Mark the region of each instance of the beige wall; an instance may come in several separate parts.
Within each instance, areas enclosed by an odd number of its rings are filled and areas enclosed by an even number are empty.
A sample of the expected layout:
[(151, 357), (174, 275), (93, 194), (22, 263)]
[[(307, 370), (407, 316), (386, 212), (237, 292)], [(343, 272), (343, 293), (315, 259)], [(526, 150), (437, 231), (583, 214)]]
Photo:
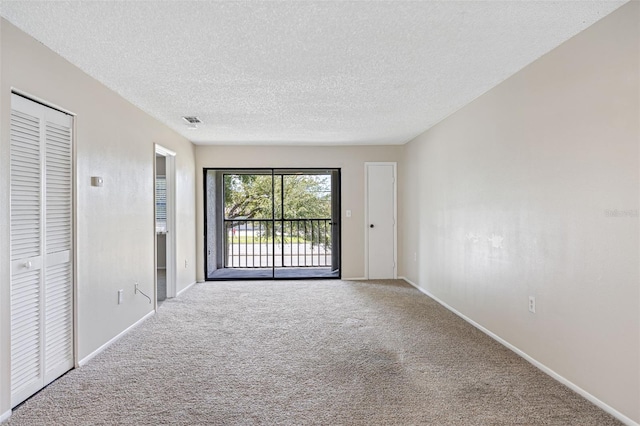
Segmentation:
[[(82, 359), (154, 309), (144, 297), (134, 295), (134, 282), (139, 282), (141, 290), (154, 295), (154, 185), (153, 180), (154, 142), (177, 152), (177, 185), (178, 213), (177, 224), (178, 290), (195, 281), (195, 181), (194, 148), (191, 143), (130, 104), (7, 22), (1, 21), (1, 44), (0, 105), (2, 109), (0, 145), (0, 261), (0, 415), (10, 409), (9, 381), (10, 361), (8, 229), (9, 127), (10, 91), (14, 88), (76, 113), (77, 189), (77, 321), (78, 359)], [(90, 186), (90, 176), (103, 176), (105, 185), (101, 188)], [(124, 304), (117, 305), (117, 289), (124, 289)], [(184, 259), (190, 262), (189, 268), (184, 268)]]
[[(403, 166), (400, 170), (404, 194), (400, 219), (403, 251), (401, 273), (427, 291), (635, 422), (640, 422), (639, 170), (640, 113), (639, 60), (639, 2), (631, 2), (537, 61), (405, 146)], [(528, 295), (536, 296), (537, 314), (528, 313)]]
[[(277, 147), (227, 146), (196, 146), (197, 186), (197, 212), (198, 216), (197, 249), (197, 276), (199, 281), (204, 280), (203, 202), (202, 168), (266, 167), (341, 168), (342, 246), (342, 278), (361, 278), (365, 276), (364, 267), (364, 163), (372, 161), (398, 161), (402, 146), (361, 146), (339, 147), (303, 147), (281, 146)], [(352, 210), (352, 217), (348, 218), (344, 215), (346, 210)]]

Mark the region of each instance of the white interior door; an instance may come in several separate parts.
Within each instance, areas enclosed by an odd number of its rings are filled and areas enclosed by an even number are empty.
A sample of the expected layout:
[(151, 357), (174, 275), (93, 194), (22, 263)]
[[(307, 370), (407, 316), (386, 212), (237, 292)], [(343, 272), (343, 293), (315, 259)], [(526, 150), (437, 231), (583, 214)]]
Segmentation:
[(393, 279), (397, 278), (396, 269), (396, 179), (396, 163), (366, 163), (366, 191), (367, 201), (366, 205), (367, 265), (367, 279)]
[(11, 390), (12, 406), (16, 405), (73, 367), (73, 315), (72, 214), (72, 117), (17, 95), (12, 95), (10, 140), (11, 184), (10, 229), (11, 269)]

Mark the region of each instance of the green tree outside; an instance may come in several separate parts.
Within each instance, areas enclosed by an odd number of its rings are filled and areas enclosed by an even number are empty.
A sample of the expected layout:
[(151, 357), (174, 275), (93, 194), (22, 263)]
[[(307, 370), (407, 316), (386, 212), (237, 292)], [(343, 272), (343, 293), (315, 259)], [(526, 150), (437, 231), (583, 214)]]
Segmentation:
[(293, 219), (331, 219), (331, 176), (310, 174), (294, 175), (279, 174), (273, 175), (245, 174), (224, 174), (224, 211), (226, 220), (237, 220), (240, 227), (248, 220), (256, 219), (276, 219), (277, 222), (261, 222), (259, 231), (253, 231), (251, 236), (232, 236), (233, 242), (257, 238), (262, 242), (270, 241), (274, 234), (272, 227), (276, 224), (275, 232), (276, 242), (309, 242), (331, 246), (331, 229), (322, 222), (309, 222), (300, 224), (286, 221)]
[[(272, 184), (272, 175), (242, 174), (226, 174), (224, 179), (225, 219), (318, 219), (331, 218), (331, 175), (274, 175)], [(281, 214), (284, 206), (284, 215)], [(274, 196), (272, 201), (272, 191)]]

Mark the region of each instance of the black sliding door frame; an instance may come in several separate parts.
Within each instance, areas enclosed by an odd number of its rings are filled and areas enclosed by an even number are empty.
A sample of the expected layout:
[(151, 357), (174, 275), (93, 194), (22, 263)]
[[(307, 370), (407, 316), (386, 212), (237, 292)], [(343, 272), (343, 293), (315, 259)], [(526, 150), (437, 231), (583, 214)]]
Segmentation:
[[(341, 170), (337, 168), (203, 168), (204, 228), (204, 269), (206, 281), (231, 280), (298, 279), (336, 279), (341, 277)], [(327, 219), (286, 219), (285, 214), (285, 176), (304, 175), (329, 175), (331, 184), (331, 217)], [(243, 218), (226, 218), (225, 207), (224, 180), (226, 175), (271, 175), (271, 217), (255, 219)], [(306, 242), (307, 224), (311, 220), (311, 248), (313, 246), (314, 220), (318, 225), (318, 237), (322, 222), (324, 226), (326, 251), (327, 238), (331, 237), (330, 263), (327, 267), (332, 273), (315, 276), (311, 274), (313, 267), (326, 267), (320, 264), (320, 257), (318, 253), (318, 265), (314, 265), (313, 250), (311, 256), (311, 265), (307, 265), (306, 244), (304, 255), (304, 265), (300, 265), (300, 233), (303, 225)], [(237, 266), (227, 267), (228, 258), (227, 225), (232, 224), (232, 242), (235, 228), (234, 222), (244, 222), (245, 230), (245, 246), (248, 245), (249, 236), (248, 229), (250, 221), (252, 230), (251, 245), (251, 267), (248, 258), (244, 260), (245, 267)], [(271, 240), (264, 245), (259, 244), (258, 266), (255, 266), (255, 223), (261, 231), (265, 225)], [(234, 269), (262, 271), (255, 276), (245, 275), (241, 277), (218, 275), (219, 269), (229, 270)], [(297, 268), (301, 270), (309, 268), (310, 276), (279, 276), (277, 271)], [(288, 227), (290, 229), (291, 247), (289, 266), (285, 266), (285, 234)], [(281, 240), (280, 266), (277, 266), (276, 255), (277, 229), (280, 229)], [(297, 251), (297, 265), (293, 266), (293, 256), (294, 225), (296, 231)], [(262, 248), (267, 248), (265, 268), (262, 265)], [(241, 229), (239, 224), (238, 229), (238, 243), (242, 244)], [(324, 252), (324, 265), (329, 259), (329, 253)], [(276, 204), (277, 192), (279, 190), (279, 205)], [(264, 272), (270, 269), (270, 276), (265, 276)], [(327, 227), (331, 227), (330, 234), (326, 234)], [(279, 188), (276, 187), (278, 177), (280, 181)], [(271, 253), (267, 250), (270, 245)], [(239, 259), (238, 264), (243, 264)], [(231, 259), (233, 265), (233, 253)]]

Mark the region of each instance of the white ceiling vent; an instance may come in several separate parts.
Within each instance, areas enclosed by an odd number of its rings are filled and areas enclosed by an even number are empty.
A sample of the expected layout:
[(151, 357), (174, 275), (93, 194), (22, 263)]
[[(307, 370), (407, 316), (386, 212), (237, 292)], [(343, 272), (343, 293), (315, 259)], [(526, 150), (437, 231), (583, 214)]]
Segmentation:
[(196, 125), (198, 124), (201, 124), (202, 122), (198, 117), (194, 116), (184, 116), (182, 117), (187, 123)]

